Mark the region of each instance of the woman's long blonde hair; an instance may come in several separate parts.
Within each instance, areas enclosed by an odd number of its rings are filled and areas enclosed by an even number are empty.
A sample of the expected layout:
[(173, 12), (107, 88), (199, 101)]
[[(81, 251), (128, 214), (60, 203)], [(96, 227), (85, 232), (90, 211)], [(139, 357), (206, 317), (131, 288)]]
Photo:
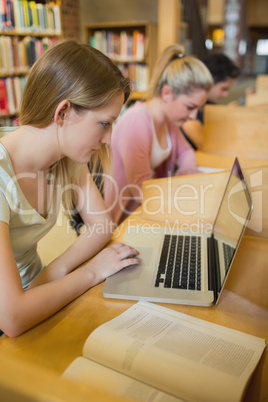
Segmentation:
[(202, 61), (195, 57), (191, 56), (184, 56), (184, 47), (178, 44), (174, 44), (166, 48), (157, 60), (154, 68), (149, 90), (148, 92), (147, 99), (160, 96), (164, 85), (169, 85), (175, 97), (181, 94), (189, 94), (195, 89), (204, 89), (205, 91), (209, 91), (213, 84), (213, 79), (208, 69)]
[[(29, 71), (27, 82), (22, 99), (19, 116), (20, 125), (29, 125), (39, 128), (45, 128), (51, 124), (56, 108), (61, 101), (67, 99), (78, 114), (107, 105), (116, 95), (123, 93), (125, 102), (128, 98), (130, 93), (130, 80), (124, 77), (120, 71), (106, 55), (88, 45), (80, 43), (71, 39), (62, 39), (57, 42), (44, 53), (35, 63)], [(84, 166), (74, 162), (68, 158), (63, 158), (53, 166), (57, 183), (64, 187), (68, 184), (77, 184), (79, 172)], [(94, 154), (91, 164), (94, 174), (97, 166), (101, 165), (105, 173), (109, 169), (111, 157), (110, 146), (102, 145), (99, 151)], [(66, 210), (72, 211), (77, 201), (77, 194), (72, 189), (63, 192), (63, 204)]]

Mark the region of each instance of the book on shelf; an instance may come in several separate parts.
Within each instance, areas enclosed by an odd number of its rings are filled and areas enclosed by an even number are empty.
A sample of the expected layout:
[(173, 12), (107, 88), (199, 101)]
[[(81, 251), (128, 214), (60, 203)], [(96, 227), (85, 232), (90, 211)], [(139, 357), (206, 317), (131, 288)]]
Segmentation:
[(14, 96), (16, 108), (16, 112), (18, 112), (21, 101), (23, 91), (25, 86), (24, 84), (24, 80), (21, 79), (21, 77), (14, 77), (13, 76), (12, 81), (14, 92)]
[(146, 302), (138, 302), (116, 318), (103, 324), (93, 331), (86, 340), (83, 349), (83, 356), (76, 358), (66, 369), (63, 376), (88, 385), (92, 388), (101, 389), (105, 381), (105, 389), (112, 395), (131, 398), (146, 401), (201, 401), (212, 402), (241, 401), (247, 385), (261, 357), (266, 345), (263, 339), (183, 314), (162, 306)]
[(128, 31), (122, 29), (121, 33), (117, 33), (109, 30), (96, 30), (89, 38), (89, 44), (102, 52), (112, 59), (119, 62), (136, 61), (144, 61), (145, 51), (144, 38), (144, 34), (136, 29), (132, 33), (126, 32)]
[(52, 2), (44, 4), (35, 1), (21, 0), (0, 0), (0, 31), (8, 31), (12, 30), (20, 32), (35, 32), (59, 35), (61, 34), (61, 29), (60, 6)]
[(5, 72), (10, 70), (11, 66), (10, 67), (9, 51), (11, 44), (11, 39), (10, 37), (0, 36), (0, 73), (2, 74)]
[(6, 21), (6, 16), (7, 12), (6, 8), (6, 4), (5, 2), (1, 0), (0, 3), (0, 27), (7, 28)]
[(16, 35), (11, 37), (10, 36), (0, 35), (0, 72), (2, 75), (7, 74), (15, 74), (26, 73), (31, 66), (44, 52), (50, 46), (57, 40), (57, 38), (51, 37), (44, 37), (40, 38), (29, 36), (27, 36), (20, 38)]
[(24, 90), (26, 83), (27, 78), (24, 76), (20, 77), (9, 77), (0, 79), (0, 117), (16, 114), (18, 112), (21, 100), (22, 94)]
[(14, 126), (18, 127), (20, 125), (19, 123), (19, 119), (16, 117), (1, 117), (0, 120), (0, 127), (14, 127)]
[(8, 104), (6, 88), (4, 79), (0, 79), (0, 117), (4, 115), (4, 116), (9, 114)]
[(17, 110), (16, 109), (15, 98), (14, 89), (13, 85), (12, 78), (7, 78), (6, 77), (5, 82), (7, 97), (9, 114), (15, 114)]
[(136, 51), (134, 55), (134, 58), (137, 60), (142, 60), (144, 59), (145, 45), (144, 43), (145, 39), (144, 34), (140, 32), (137, 32), (135, 39), (137, 43), (136, 44)]
[(29, 1), (29, 6), (30, 10), (29, 11), (31, 22), (33, 29), (37, 29), (38, 25), (38, 17), (36, 7), (36, 2), (34, 1)]
[(144, 63), (136, 63), (130, 62), (132, 63), (124, 64), (118, 64), (118, 66), (124, 75), (129, 77), (130, 78), (132, 90), (136, 91), (145, 92), (148, 88), (149, 77), (148, 66)]
[(59, 34), (59, 36), (62, 32), (61, 21), (61, 15), (60, 6), (55, 4), (54, 3), (52, 10), (54, 25), (55, 33)]

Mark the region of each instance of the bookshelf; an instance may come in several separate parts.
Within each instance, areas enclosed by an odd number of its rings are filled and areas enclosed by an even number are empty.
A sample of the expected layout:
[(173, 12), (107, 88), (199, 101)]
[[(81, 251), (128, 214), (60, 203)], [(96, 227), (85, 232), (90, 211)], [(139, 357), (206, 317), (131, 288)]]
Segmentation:
[(17, 115), (21, 97), (26, 83), (26, 74), (31, 66), (43, 53), (46, 49), (62, 36), (61, 26), (60, 1), (49, 2), (43, 1), (14, 0), (12, 1), (2, 0), (0, 7), (0, 126), (10, 126), (18, 124)]
[(84, 38), (85, 42), (90, 44), (101, 51), (112, 59), (118, 66), (124, 74), (129, 76), (131, 80), (133, 90), (131, 96), (132, 100), (140, 99), (144, 98), (147, 90), (153, 67), (155, 63), (157, 55), (157, 25), (147, 21), (122, 21), (120, 22), (92, 23), (84, 25)]

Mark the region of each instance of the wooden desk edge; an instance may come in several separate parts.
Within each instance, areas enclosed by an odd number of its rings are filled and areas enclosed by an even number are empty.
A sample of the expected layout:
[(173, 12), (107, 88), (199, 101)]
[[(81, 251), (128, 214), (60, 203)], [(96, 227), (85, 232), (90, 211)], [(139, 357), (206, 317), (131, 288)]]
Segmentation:
[(20, 401), (29, 402), (45, 400), (48, 401), (53, 401), (57, 400), (61, 401), (86, 402), (93, 400), (96, 402), (127, 402), (129, 399), (112, 396), (100, 390), (99, 391), (91, 389), (81, 383), (76, 383), (60, 376), (51, 370), (45, 369), (40, 366), (14, 358), (5, 352), (1, 351), (0, 378), (0, 400), (5, 401)]

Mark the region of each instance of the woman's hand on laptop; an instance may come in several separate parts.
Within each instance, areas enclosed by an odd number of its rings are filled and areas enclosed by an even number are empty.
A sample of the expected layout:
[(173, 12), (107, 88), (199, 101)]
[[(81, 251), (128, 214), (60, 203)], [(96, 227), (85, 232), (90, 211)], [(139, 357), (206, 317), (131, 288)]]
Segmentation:
[(100, 252), (85, 265), (91, 274), (93, 274), (93, 280), (94, 284), (93, 286), (101, 282), (110, 276), (126, 267), (133, 265), (140, 264), (140, 259), (138, 258), (139, 252), (133, 248), (129, 246), (122, 243), (117, 243), (113, 245), (104, 249)]

